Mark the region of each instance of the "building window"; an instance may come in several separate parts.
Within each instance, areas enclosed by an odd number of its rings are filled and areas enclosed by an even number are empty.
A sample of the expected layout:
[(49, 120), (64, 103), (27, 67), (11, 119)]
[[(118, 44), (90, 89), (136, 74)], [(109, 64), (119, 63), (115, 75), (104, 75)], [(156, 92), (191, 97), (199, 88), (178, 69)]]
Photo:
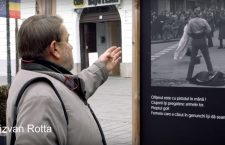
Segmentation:
[(52, 15), (55, 15), (56, 13), (56, 0), (36, 0), (36, 14)]

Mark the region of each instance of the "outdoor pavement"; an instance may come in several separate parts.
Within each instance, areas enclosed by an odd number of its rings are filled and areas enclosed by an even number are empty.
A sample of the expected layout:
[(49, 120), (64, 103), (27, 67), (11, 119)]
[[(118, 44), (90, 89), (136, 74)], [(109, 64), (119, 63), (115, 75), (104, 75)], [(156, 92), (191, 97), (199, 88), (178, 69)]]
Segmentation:
[(109, 77), (107, 81), (101, 86), (89, 100), (89, 102), (91, 106), (99, 120), (104, 132), (108, 145), (131, 145), (132, 143), (132, 93), (131, 88), (132, 84), (131, 82), (131, 78), (113, 77)]

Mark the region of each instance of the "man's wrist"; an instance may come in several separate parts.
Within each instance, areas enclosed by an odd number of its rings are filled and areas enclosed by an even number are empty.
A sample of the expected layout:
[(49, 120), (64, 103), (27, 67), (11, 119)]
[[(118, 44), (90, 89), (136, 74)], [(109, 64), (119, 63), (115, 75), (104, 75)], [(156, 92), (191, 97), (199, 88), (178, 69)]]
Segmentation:
[(106, 62), (99, 60), (98, 60), (94, 62), (95, 65), (104, 72), (104, 74), (108, 76), (110, 71), (107, 69), (107, 65)]

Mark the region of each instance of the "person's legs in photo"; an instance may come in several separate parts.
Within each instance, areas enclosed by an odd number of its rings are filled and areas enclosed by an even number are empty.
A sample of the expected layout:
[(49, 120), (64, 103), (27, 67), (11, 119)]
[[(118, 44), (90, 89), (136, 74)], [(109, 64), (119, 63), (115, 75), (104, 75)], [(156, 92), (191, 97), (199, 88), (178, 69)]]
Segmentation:
[(191, 54), (190, 61), (188, 69), (188, 71), (186, 79), (188, 81), (190, 81), (192, 77), (194, 69), (194, 67), (196, 63), (196, 57), (198, 53), (199, 48), (192, 45), (192, 49)]
[(200, 49), (202, 54), (203, 54), (204, 59), (206, 63), (206, 64), (209, 74), (212, 74), (212, 76), (214, 72), (210, 57), (209, 53), (208, 48), (204, 48)]
[(218, 49), (222, 49), (223, 47), (223, 39), (219, 39), (220, 43), (220, 47), (219, 45)]
[(208, 39), (208, 47), (213, 47), (212, 35), (211, 37), (211, 35), (207, 37)]

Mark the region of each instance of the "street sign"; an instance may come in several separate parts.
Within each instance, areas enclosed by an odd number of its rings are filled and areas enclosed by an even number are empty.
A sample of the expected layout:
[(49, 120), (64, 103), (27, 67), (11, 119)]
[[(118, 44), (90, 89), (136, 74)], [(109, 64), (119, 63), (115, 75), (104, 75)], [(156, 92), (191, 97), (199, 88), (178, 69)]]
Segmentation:
[(101, 6), (113, 5), (120, 4), (120, 0), (74, 0), (74, 3), (75, 9), (84, 8), (92, 7)]

